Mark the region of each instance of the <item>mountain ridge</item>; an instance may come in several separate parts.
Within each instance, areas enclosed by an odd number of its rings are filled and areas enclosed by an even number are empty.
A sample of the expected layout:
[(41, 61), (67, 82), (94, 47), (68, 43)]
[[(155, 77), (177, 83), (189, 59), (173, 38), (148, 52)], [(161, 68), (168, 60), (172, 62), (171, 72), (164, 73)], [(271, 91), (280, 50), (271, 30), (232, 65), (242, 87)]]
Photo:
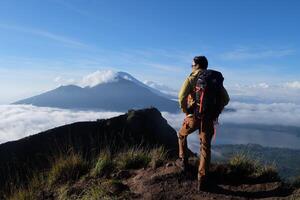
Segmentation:
[(108, 80), (91, 86), (79, 87), (81, 86), (73, 85), (59, 86), (59, 87), (41, 94), (14, 102), (13, 104), (31, 104), (37, 106), (62, 108), (71, 109), (94, 109), (112, 111), (126, 111), (130, 109), (139, 109), (151, 106), (156, 107), (160, 110), (175, 113), (179, 111), (179, 107), (177, 102), (168, 98), (168, 96), (155, 89), (148, 86), (136, 79), (126, 72), (119, 72)]

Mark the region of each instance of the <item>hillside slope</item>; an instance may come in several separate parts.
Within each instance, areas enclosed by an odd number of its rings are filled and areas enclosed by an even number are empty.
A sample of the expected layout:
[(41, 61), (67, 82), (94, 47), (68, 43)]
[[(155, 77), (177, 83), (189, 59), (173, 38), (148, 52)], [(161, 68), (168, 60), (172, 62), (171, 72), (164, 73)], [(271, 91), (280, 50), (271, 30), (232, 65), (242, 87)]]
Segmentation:
[(0, 187), (7, 183), (9, 177), (12, 173), (21, 180), (25, 179), (32, 170), (40, 170), (50, 167), (49, 157), (54, 156), (71, 148), (74, 152), (79, 152), (88, 158), (98, 155), (101, 148), (110, 148), (116, 151), (122, 148), (136, 146), (152, 146), (163, 145), (169, 150), (172, 155), (177, 155), (177, 137), (176, 132), (161, 115), (161, 114), (156, 108), (150, 108), (136, 111), (133, 110), (123, 115), (105, 120), (105, 119), (92, 122), (79, 122), (59, 127), (34, 135), (15, 141), (5, 143), (0, 145)]

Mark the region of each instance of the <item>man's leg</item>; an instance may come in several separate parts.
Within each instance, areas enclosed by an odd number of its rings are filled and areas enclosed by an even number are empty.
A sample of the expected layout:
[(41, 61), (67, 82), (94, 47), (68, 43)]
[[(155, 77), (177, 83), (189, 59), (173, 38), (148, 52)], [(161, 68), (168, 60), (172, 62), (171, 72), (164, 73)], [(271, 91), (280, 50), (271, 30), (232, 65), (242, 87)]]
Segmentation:
[(194, 117), (186, 117), (178, 134), (179, 153), (179, 158), (182, 160), (183, 164), (187, 164), (188, 159), (187, 150), (187, 136), (191, 133), (198, 129), (200, 125), (197, 119), (196, 121)]
[[(211, 140), (214, 133), (214, 125), (213, 121), (203, 121), (202, 126), (200, 129), (200, 140), (201, 144), (200, 151), (201, 151), (200, 156), (200, 161), (199, 165), (198, 174), (199, 188), (200, 190), (205, 188), (205, 184), (207, 183), (207, 176), (209, 171), (209, 167), (211, 159)], [(200, 185), (201, 183), (201, 187)]]

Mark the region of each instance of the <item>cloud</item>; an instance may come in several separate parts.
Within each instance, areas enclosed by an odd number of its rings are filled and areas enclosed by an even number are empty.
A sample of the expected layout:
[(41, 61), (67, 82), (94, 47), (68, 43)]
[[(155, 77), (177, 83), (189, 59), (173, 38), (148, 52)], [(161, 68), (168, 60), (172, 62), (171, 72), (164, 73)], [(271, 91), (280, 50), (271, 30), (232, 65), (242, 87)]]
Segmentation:
[(252, 49), (244, 48), (240, 48), (229, 52), (223, 53), (221, 56), (222, 59), (227, 60), (245, 60), (254, 59), (273, 58), (278, 58), (288, 56), (293, 54), (295, 50), (289, 49), (272, 50), (268, 49)]
[(20, 26), (3, 24), (0, 24), (0, 28), (3, 29), (11, 30), (19, 32), (32, 34), (35, 35), (42, 37), (59, 42), (59, 43), (63, 43), (63, 44), (72, 46), (77, 47), (85, 48), (89, 47), (89, 46), (72, 38), (67, 37), (53, 33), (44, 30), (33, 28), (24, 27)]
[(149, 86), (150, 87), (160, 91), (161, 92), (165, 94), (173, 96), (175, 98), (177, 98), (178, 92), (178, 91), (163, 84), (158, 83), (151, 81), (146, 80), (146, 81), (143, 82), (144, 84)]
[(179, 67), (173, 65), (169, 65), (158, 63), (143, 63), (144, 65), (155, 68), (156, 69), (163, 71), (170, 72), (174, 73), (183, 72), (183, 69)]
[[(248, 124), (276, 125), (291, 126), (295, 126), (300, 127), (300, 105), (295, 104), (291, 103), (283, 103), (261, 104), (263, 103), (257, 104), (246, 103), (236, 102), (231, 102), (227, 107), (235, 110), (235, 112), (223, 112), (220, 116), (219, 122), (222, 123)], [(163, 112), (162, 114), (174, 128), (179, 129), (181, 125), (184, 118), (184, 114), (174, 114)]]
[(37, 133), (48, 129), (67, 124), (79, 121), (93, 121), (97, 119), (108, 118), (122, 114), (118, 112), (104, 112), (82, 111), (78, 111), (62, 109), (42, 107), (38, 107), (29, 105), (0, 105), (0, 143), (13, 140), (19, 139), (23, 137)]
[(228, 112), (221, 115), (220, 121), (224, 123), (248, 124), (250, 123), (255, 124), (275, 125), (294, 126), (300, 127), (300, 105), (295, 104), (291, 103), (279, 103), (263, 104), (261, 103), (257, 104), (253, 104), (237, 102), (233, 102), (229, 104), (228, 108), (231, 108), (237, 111), (233, 112)]
[(60, 85), (67, 85), (74, 84), (77, 82), (73, 79), (66, 79), (60, 76), (57, 77), (53, 79), (55, 80), (53, 80), (54, 82), (59, 84)]
[(290, 88), (296, 89), (300, 89), (300, 81), (294, 81), (290, 82), (286, 82), (284, 85), (285, 87)]
[(95, 72), (83, 77), (81, 81), (79, 83), (80, 86), (85, 87), (87, 86), (92, 87), (97, 85), (101, 83), (104, 83), (113, 82), (117, 80), (118, 73), (111, 70), (99, 70)]
[[(0, 105), (0, 143), (8, 141), (14, 140), (59, 126), (79, 121), (95, 121), (96, 119), (109, 118), (123, 114), (119, 112), (113, 112), (79, 111), (64, 109), (42, 107), (38, 107), (29, 105)], [(300, 105), (288, 103), (272, 104), (251, 104), (235, 102), (231, 102), (228, 107), (237, 110), (234, 112), (227, 112), (222, 114), (220, 118), (220, 123), (250, 124), (275, 125), (295, 126), (300, 127)], [(162, 112), (163, 117), (167, 119), (168, 123), (178, 131), (180, 127), (184, 118), (184, 114), (175, 114), (166, 112)]]
[(263, 82), (261, 83), (254, 84), (248, 85), (243, 85), (237, 84), (228, 87), (229, 92), (230, 96), (231, 96), (237, 100), (240, 101), (239, 99), (243, 98), (244, 99), (250, 101), (255, 98), (261, 102), (278, 103), (291, 103), (300, 104), (300, 81), (292, 81), (288, 82), (284, 82), (276, 84), (271, 84)]

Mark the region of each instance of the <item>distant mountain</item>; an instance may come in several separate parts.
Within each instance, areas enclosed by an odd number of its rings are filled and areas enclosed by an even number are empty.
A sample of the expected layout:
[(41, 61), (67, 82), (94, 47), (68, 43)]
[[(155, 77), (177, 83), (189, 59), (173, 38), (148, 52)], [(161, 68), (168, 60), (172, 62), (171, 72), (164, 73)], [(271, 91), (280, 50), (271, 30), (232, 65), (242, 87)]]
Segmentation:
[(147, 107), (157, 107), (160, 111), (177, 112), (179, 111), (178, 104), (177, 102), (168, 98), (168, 96), (157, 90), (146, 85), (127, 73), (123, 72), (118, 72), (112, 80), (90, 87), (91, 86), (81, 87), (74, 85), (61, 86), (53, 90), (25, 99), (18, 101), (12, 104), (31, 104), (36, 106), (65, 108), (70, 109), (91, 109), (115, 111), (119, 111), (123, 112), (131, 109), (135, 109)]

